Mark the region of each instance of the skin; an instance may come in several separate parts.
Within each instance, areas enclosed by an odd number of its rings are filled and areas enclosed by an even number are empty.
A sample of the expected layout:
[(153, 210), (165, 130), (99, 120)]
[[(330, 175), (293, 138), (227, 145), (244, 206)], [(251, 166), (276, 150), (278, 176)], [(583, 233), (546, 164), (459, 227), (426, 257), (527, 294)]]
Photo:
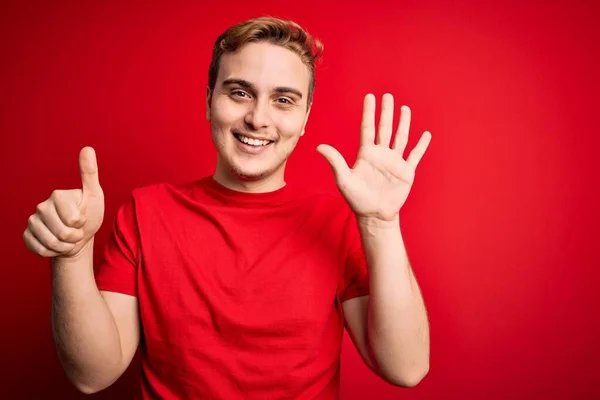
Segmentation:
[(430, 339), (428, 319), (422, 294), (410, 264), (400, 227), (400, 210), (406, 201), (414, 182), (416, 169), (431, 141), (431, 133), (424, 132), (415, 146), (405, 159), (403, 155), (408, 141), (411, 113), (410, 108), (402, 105), (398, 128), (392, 141), (392, 133), (394, 100), (391, 94), (385, 94), (382, 99), (382, 108), (379, 126), (375, 128), (375, 96), (367, 94), (364, 100), (359, 152), (354, 166), (350, 168), (340, 153), (331, 146), (321, 144), (317, 149), (328, 161), (335, 176), (338, 188), (355, 214), (369, 270), (370, 295), (351, 299), (343, 303), (343, 307), (349, 334), (367, 365), (377, 374), (389, 383), (405, 387), (414, 387), (425, 377), (429, 370)]
[[(207, 89), (207, 120), (211, 122), (212, 138), (218, 153), (218, 158), (214, 180), (231, 189), (246, 192), (264, 192), (276, 190), (285, 185), (284, 174), (286, 162), (304, 133), (310, 110), (307, 97), (309, 86), (310, 73), (308, 68), (296, 54), (282, 47), (266, 43), (249, 43), (233, 54), (227, 53), (222, 56), (218, 75), (214, 90)], [(240, 149), (233, 132), (243, 133), (248, 136), (273, 140), (260, 154), (250, 154)]]
[[(337, 150), (327, 145), (318, 146), (317, 151), (324, 156), (332, 168), (338, 188), (356, 216), (370, 272), (370, 295), (344, 301), (343, 307), (349, 334), (366, 364), (377, 374), (388, 382), (399, 386), (412, 387), (422, 380), (429, 370), (429, 327), (423, 298), (408, 259), (401, 232), (399, 213), (414, 183), (415, 171), (431, 140), (431, 133), (425, 132), (407, 158), (402, 157), (408, 140), (411, 113), (407, 106), (402, 106), (398, 129), (392, 142), (392, 132), (394, 104), (392, 94), (383, 95), (380, 125), (375, 127), (375, 97), (369, 93), (364, 100), (359, 152), (354, 166), (350, 168)], [(310, 71), (292, 51), (267, 43), (250, 43), (234, 54), (224, 54), (214, 91), (207, 90), (207, 118), (211, 123), (213, 139), (218, 152), (218, 160), (214, 179), (230, 189), (251, 192), (265, 192), (275, 190), (285, 185), (284, 172), (287, 159), (304, 133), (311, 105), (306, 103)], [(243, 132), (249, 135), (273, 140), (266, 150), (258, 155), (246, 153), (239, 148), (234, 132)], [(301, 92), (300, 96), (276, 89), (283, 86)]]
[[(338, 151), (325, 144), (316, 148), (330, 164), (340, 191), (356, 215), (370, 274), (370, 295), (350, 299), (342, 304), (349, 334), (366, 364), (383, 379), (395, 385), (409, 387), (416, 385), (427, 373), (429, 366), (429, 328), (422, 296), (411, 268), (401, 234), (399, 213), (414, 182), (415, 171), (431, 140), (430, 132), (425, 132), (407, 158), (403, 158), (410, 122), (410, 108), (403, 106), (398, 130), (392, 143), (393, 97), (384, 94), (379, 128), (375, 139), (375, 97), (370, 94), (365, 97), (361, 130), (361, 145), (356, 163), (350, 169)], [(93, 238), (103, 222), (104, 196), (98, 177), (98, 167), (94, 150), (87, 147), (82, 149), (79, 159), (82, 189), (56, 190), (30, 217), (23, 236), (26, 245), (34, 254), (52, 258), (52, 327), (57, 351), (68, 378), (83, 393), (93, 393), (108, 387), (127, 369), (138, 347), (141, 333), (137, 297), (97, 290), (93, 271)], [(211, 122), (213, 140), (219, 154), (214, 179), (230, 189), (248, 192), (266, 192), (283, 188), (286, 161), (304, 133), (311, 105), (307, 103), (309, 71), (297, 55), (285, 49), (264, 42), (245, 45), (238, 53), (223, 55), (215, 90), (207, 90), (207, 119)], [(260, 154), (252, 154), (239, 145), (234, 132), (273, 140)]]

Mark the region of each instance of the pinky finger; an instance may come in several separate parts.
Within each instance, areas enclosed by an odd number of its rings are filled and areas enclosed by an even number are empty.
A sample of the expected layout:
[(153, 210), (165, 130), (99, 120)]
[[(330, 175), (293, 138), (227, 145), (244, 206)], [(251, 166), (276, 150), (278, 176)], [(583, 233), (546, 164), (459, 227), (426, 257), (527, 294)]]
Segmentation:
[(40, 243), (40, 242), (30, 230), (26, 229), (23, 235), (24, 240), (26, 245), (29, 250), (38, 255), (44, 257), (55, 257), (59, 255), (59, 253), (53, 251), (48, 249)]
[(415, 169), (419, 163), (430, 143), (431, 139), (431, 134), (429, 131), (425, 131), (421, 137), (417, 144), (410, 153), (407, 159), (407, 163)]

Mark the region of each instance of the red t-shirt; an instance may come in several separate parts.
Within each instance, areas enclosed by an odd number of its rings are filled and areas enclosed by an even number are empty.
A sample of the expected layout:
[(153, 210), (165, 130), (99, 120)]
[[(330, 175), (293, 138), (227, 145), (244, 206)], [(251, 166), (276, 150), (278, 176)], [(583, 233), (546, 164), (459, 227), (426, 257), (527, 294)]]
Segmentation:
[(136, 189), (128, 201), (118, 209), (113, 231), (104, 254), (105, 261), (98, 266), (96, 281), (100, 290), (124, 293), (138, 298), (141, 322), (141, 392), (144, 399), (190, 399), (194, 398), (227, 399), (337, 399), (339, 395), (339, 364), (344, 325), (342, 302), (354, 297), (368, 294), (368, 271), (354, 215), (340, 195), (311, 193), (286, 186), (274, 192), (254, 194), (231, 191), (207, 177), (194, 182), (180, 185), (158, 184)]

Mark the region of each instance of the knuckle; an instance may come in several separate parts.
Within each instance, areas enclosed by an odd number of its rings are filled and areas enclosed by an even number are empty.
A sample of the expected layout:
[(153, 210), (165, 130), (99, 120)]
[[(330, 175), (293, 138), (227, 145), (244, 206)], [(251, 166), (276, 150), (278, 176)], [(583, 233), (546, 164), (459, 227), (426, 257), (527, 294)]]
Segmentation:
[(74, 233), (74, 239), (80, 240), (84, 238), (84, 230), (82, 229), (77, 229)]
[(46, 206), (46, 202), (40, 202), (36, 207), (36, 212), (42, 214), (45, 212)]
[(60, 198), (61, 196), (61, 191), (59, 190), (53, 190), (53, 191), (50, 196), (51, 199), (56, 200)]
[(66, 224), (71, 226), (78, 222), (79, 219), (78, 216), (72, 214), (68, 216), (65, 219)]
[(55, 236), (57, 237), (59, 241), (65, 241), (69, 239), (69, 233), (66, 229), (62, 229), (58, 231)]
[(54, 249), (58, 248), (60, 245), (60, 243), (58, 239), (54, 238), (49, 240), (47, 244), (49, 248)]

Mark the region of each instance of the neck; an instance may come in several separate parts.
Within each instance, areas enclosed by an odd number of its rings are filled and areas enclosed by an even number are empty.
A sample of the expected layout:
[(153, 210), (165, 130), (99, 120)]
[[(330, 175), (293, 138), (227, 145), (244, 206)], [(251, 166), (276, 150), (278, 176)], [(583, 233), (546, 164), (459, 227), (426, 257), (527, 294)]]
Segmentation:
[(217, 167), (213, 179), (218, 183), (231, 190), (250, 193), (261, 193), (272, 192), (282, 188), (286, 185), (283, 174), (284, 170), (284, 164), (279, 169), (264, 177), (256, 179), (247, 178), (237, 175), (231, 171), (219, 161), (217, 163)]

